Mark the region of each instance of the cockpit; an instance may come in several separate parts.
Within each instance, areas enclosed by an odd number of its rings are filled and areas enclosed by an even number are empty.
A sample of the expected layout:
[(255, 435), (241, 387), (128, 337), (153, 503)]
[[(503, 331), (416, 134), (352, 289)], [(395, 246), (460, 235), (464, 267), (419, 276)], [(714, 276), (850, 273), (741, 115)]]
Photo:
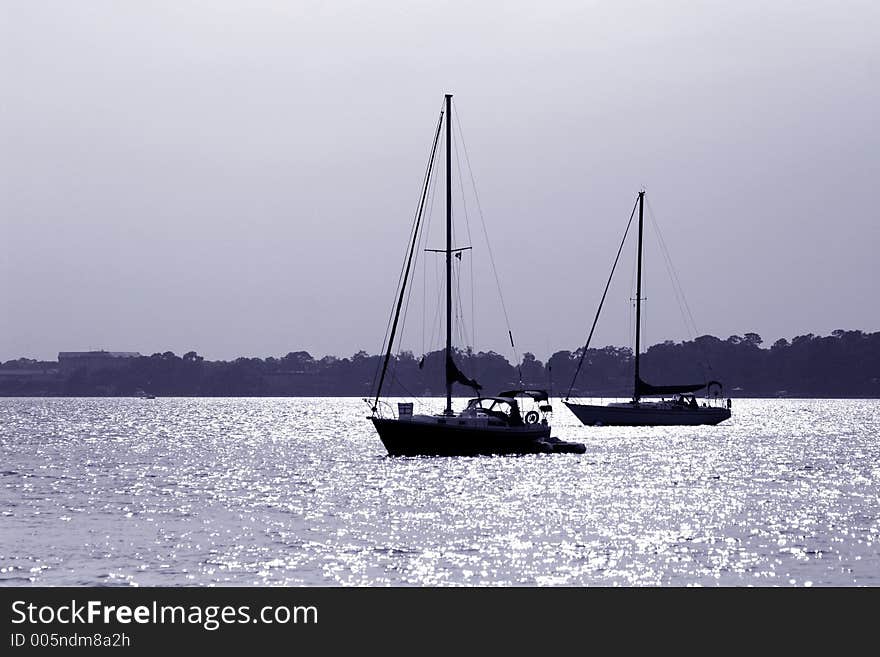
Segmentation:
[[(527, 391), (517, 390), (502, 393), (496, 397), (480, 397), (469, 400), (467, 406), (461, 415), (468, 417), (488, 417), (492, 423), (498, 422), (510, 426), (522, 426), (534, 424), (541, 422), (546, 424), (547, 420), (544, 414), (551, 411), (546, 392), (542, 391)], [(523, 415), (516, 397), (523, 397), (533, 400), (538, 410), (530, 410)]]

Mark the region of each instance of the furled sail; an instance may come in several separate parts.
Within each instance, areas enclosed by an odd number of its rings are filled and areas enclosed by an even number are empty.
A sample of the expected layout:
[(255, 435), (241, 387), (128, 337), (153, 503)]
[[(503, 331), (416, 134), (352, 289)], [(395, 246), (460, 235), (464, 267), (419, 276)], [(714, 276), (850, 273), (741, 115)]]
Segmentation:
[(447, 353), (446, 362), (446, 375), (447, 381), (456, 382), (469, 387), (475, 390), (479, 390), (483, 388), (478, 382), (465, 376), (457, 366), (454, 361), (451, 355)]
[(673, 385), (666, 385), (658, 386), (646, 383), (639, 377), (636, 382), (636, 397), (652, 395), (658, 395), (694, 392), (710, 385), (714, 384), (721, 385), (716, 381), (712, 381), (704, 383)]

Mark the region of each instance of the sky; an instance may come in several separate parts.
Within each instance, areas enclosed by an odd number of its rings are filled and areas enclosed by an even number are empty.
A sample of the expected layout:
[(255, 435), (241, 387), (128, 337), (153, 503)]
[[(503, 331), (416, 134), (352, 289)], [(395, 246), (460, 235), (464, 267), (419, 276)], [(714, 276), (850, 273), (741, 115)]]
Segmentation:
[[(646, 189), (644, 343), (757, 332), (766, 342), (838, 329), (880, 331), (878, 210), (872, 194), (880, 173), (880, 5), (870, 1), (448, 2), (82, 1), (0, 0), (0, 361), (21, 357), (55, 359), (59, 351), (87, 350), (198, 353), (209, 359), (279, 356), (302, 349), (316, 356), (380, 352), (443, 94), (454, 93), (454, 119), (465, 140), (454, 148), (467, 184), (455, 192), (456, 246), (472, 245), (458, 266), (475, 280), (460, 284), (468, 337), (476, 350), (548, 355), (584, 344), (637, 192)], [(437, 295), (428, 291), (443, 258), (420, 252), (401, 346), (417, 352), (442, 346), (438, 329), (420, 325), (435, 318)], [(591, 346), (632, 344), (633, 242), (627, 242)], [(443, 194), (438, 186), (425, 248), (442, 248)], [(694, 322), (675, 299), (654, 226), (658, 226)], [(505, 311), (517, 345), (509, 348)], [(504, 299), (499, 301), (492, 260)]]

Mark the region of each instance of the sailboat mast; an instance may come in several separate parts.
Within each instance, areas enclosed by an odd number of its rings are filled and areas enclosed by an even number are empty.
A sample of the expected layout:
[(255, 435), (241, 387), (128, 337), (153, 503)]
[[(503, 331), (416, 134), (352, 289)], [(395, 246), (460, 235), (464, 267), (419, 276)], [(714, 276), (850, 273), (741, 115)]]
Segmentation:
[(639, 371), (640, 359), (641, 299), (642, 267), (643, 239), (643, 219), (644, 191), (639, 191), (639, 198), (638, 246), (637, 263), (636, 317), (635, 350), (634, 384), (633, 395), (633, 401), (638, 402), (640, 398), (639, 391), (639, 385), (640, 375)]
[[(452, 356), (452, 261), (452, 184), (451, 161), (451, 139), (452, 135), (451, 126), (451, 94), (445, 94), (446, 114), (446, 313), (447, 317), (445, 362), (448, 363)], [(453, 382), (449, 374), (449, 368), (445, 366), (446, 374), (446, 404), (445, 415), (452, 415), (452, 390)]]

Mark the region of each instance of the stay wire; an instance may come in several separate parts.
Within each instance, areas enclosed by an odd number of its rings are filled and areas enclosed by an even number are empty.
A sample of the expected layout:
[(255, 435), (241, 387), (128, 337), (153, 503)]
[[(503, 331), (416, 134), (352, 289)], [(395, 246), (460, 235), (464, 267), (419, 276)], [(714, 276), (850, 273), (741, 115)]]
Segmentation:
[(679, 304), (679, 309), (683, 322), (691, 340), (696, 344), (703, 359), (704, 375), (707, 379), (713, 367), (706, 351), (702, 345), (696, 342), (696, 336), (698, 329), (689, 305), (687, 301), (681, 281), (673, 262), (658, 222), (649, 203), (647, 205), (652, 224), (657, 235), (661, 250), (666, 262), (667, 270), (673, 285), (673, 290)]
[(418, 230), (420, 225), (436, 154), (444, 112), (441, 110), (426, 170), (420, 199), (415, 215), (413, 227), (410, 233), (411, 237), (411, 245), (405, 263), (403, 274), (398, 286), (400, 295), (397, 301), (396, 310), (390, 332), (386, 333), (387, 345), (378, 385), (375, 390), (375, 398), (372, 409), (375, 413), (390, 358), (406, 284), (417, 245)]
[(483, 213), (477, 190), (474, 173), (470, 162), (465, 140), (463, 136), (462, 122), (460, 112), (457, 111), (458, 120), (456, 123), (461, 141), (466, 163), (468, 168), (483, 232), (500, 300), (513, 353), (514, 364), (517, 368), (520, 376), (520, 381), (522, 379), (521, 372), (512, 333), (509, 317), (504, 300), (503, 294), (494, 258), (494, 254), (490, 243)]
[(662, 234), (659, 223), (656, 219), (649, 202), (647, 204), (650, 218), (667, 265), (668, 272), (673, 284), (673, 290), (679, 302), (681, 314), (686, 327), (692, 337), (697, 329), (695, 321), (684, 293), (677, 271), (674, 266), (667, 246)]
[(638, 204), (638, 198), (634, 205), (622, 239), (616, 255), (596, 313), (586, 342), (584, 346), (574, 375), (570, 386), (566, 395), (566, 401), (570, 398), (574, 384), (583, 364), (588, 349), (610, 285), (623, 248), (624, 244), (632, 223)]
[[(445, 109), (441, 106), (433, 144), (424, 175), (422, 188), (410, 232), (406, 244), (411, 244), (415, 232), (418, 228), (420, 215), (423, 211), (426, 188), (430, 179), (430, 173), (435, 159), (438, 137)], [(394, 316), (395, 300), (401, 292), (401, 286), (407, 266), (408, 259), (412, 258), (412, 253), (407, 251), (402, 262), (397, 285), (392, 300), (391, 309), (383, 338), (382, 345), (379, 353), (385, 351), (389, 333)], [(377, 365), (371, 385), (371, 390), (375, 386), (381, 364), (381, 360)]]
[[(439, 270), (439, 259), (432, 258), (434, 275), (433, 284), (436, 291), (436, 300), (434, 310), (434, 315), (431, 324), (432, 328), (427, 350), (433, 350), (439, 341), (439, 333), (441, 329), (439, 325), (439, 319), (443, 303), (443, 291), (441, 288), (441, 278)], [(431, 199), (428, 220), (432, 220), (434, 203), (437, 196), (436, 190), (440, 176), (435, 176), (431, 193)], [(440, 155), (442, 160), (443, 149), (446, 147), (442, 143), (440, 146), (441, 150)], [(426, 234), (429, 234), (428, 229), (426, 225)], [(427, 293), (424, 300), (427, 304)], [(423, 356), (428, 352), (423, 350)]]
[[(406, 323), (408, 316), (408, 310), (415, 285), (410, 285), (407, 291), (406, 299), (401, 318), (399, 334), (400, 334), (399, 347), (397, 354), (399, 358), (403, 350), (403, 340), (405, 333)], [(417, 265), (422, 250), (422, 246), (426, 238), (425, 235), (426, 231), (424, 229), (419, 232), (414, 259)], [(428, 224), (423, 224), (426, 228)]]
[[(433, 196), (426, 216), (424, 211), (428, 201), (425, 195), (431, 195), (431, 187), (436, 188), (437, 175), (432, 180), (426, 179), (422, 194), (422, 212), (421, 223), (422, 227), (417, 236), (414, 250), (411, 255), (416, 271), (422, 247), (428, 230), (433, 207)], [(396, 359), (388, 363), (392, 376), (392, 384), (395, 380), (400, 387), (406, 390), (396, 375), (396, 366), (403, 349), (403, 338), (405, 331), (409, 308), (414, 286), (410, 285), (406, 292), (406, 298), (402, 313), (398, 305), (398, 311), (400, 315), (399, 346)], [(437, 135), (439, 136), (439, 130), (443, 120), (443, 110), (441, 109)], [(435, 138), (434, 150), (438, 145)], [(393, 346), (389, 344), (387, 349), (391, 350)], [(431, 169), (426, 173), (430, 177)], [(435, 154), (434, 163), (437, 158)]]
[[(474, 244), (470, 229), (464, 181), (461, 166), (459, 149), (455, 147), (455, 155), (463, 212), (465, 220), (465, 224), (468, 240), (468, 244), (472, 250)], [(468, 259), (470, 271), (470, 283), (471, 319), (471, 346), (475, 348), (476, 344), (475, 332), (476, 330), (476, 322), (474, 294), (473, 255)]]

